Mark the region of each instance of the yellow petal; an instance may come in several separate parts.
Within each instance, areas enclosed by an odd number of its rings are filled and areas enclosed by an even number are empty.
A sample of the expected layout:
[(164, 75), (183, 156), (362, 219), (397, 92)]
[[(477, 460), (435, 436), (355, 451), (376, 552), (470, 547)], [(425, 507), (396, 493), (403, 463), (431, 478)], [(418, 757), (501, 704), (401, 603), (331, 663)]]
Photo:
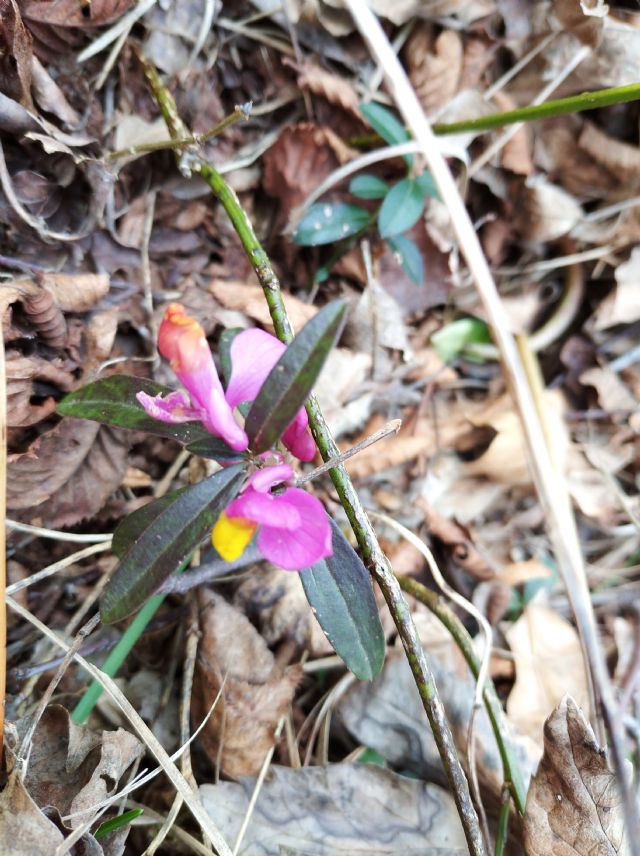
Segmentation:
[(257, 528), (257, 524), (243, 517), (228, 517), (223, 511), (213, 528), (211, 538), (212, 544), (224, 561), (234, 561), (240, 557), (251, 540)]

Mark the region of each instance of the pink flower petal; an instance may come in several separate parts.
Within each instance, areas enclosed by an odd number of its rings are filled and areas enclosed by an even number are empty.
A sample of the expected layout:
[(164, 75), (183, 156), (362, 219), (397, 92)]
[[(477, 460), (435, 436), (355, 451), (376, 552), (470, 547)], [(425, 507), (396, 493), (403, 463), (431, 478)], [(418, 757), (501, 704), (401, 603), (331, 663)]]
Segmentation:
[(248, 484), (257, 491), (263, 493), (268, 493), (276, 484), (291, 482), (293, 479), (293, 471), (290, 465), (286, 464), (273, 465), (254, 471), (248, 479)]
[(283, 494), (278, 496), (267, 493), (261, 493), (249, 487), (236, 499), (225, 510), (228, 517), (242, 517), (260, 524), (280, 528), (284, 530), (292, 530), (301, 526), (301, 517), (296, 503), (287, 501), (287, 496), (293, 488), (286, 490)]
[(163, 422), (176, 424), (193, 421), (201, 421), (203, 413), (200, 409), (191, 407), (188, 397), (183, 392), (177, 391), (171, 393), (165, 397), (161, 395), (151, 396), (141, 390), (136, 397), (149, 416)]
[(298, 412), (294, 420), (285, 431), (282, 437), (282, 441), (295, 457), (302, 461), (311, 461), (315, 457), (316, 451), (316, 447), (315, 442), (308, 429), (308, 417), (305, 409), (301, 408)]
[(231, 448), (241, 451), (248, 447), (248, 436), (235, 420), (232, 409), (226, 401), (209, 346), (201, 326), (187, 314), (181, 304), (170, 304), (167, 308), (158, 334), (158, 346), (161, 354), (170, 360), (172, 368), (191, 396), (193, 403), (204, 411), (203, 424), (212, 433), (223, 438)]
[(266, 378), (286, 349), (286, 346), (273, 336), (261, 330), (253, 328), (237, 334), (231, 343), (230, 354), (232, 370), (225, 396), (229, 405), (234, 407), (246, 401), (253, 401), (257, 396)]
[(292, 488), (285, 492), (290, 504), (294, 505), (300, 516), (301, 524), (293, 530), (286, 530), (277, 526), (264, 525), (260, 527), (257, 539), (257, 546), (263, 556), (270, 561), (287, 570), (301, 570), (314, 564), (323, 558), (332, 555), (332, 541), (331, 528), (326, 512), (318, 499), (300, 489)]

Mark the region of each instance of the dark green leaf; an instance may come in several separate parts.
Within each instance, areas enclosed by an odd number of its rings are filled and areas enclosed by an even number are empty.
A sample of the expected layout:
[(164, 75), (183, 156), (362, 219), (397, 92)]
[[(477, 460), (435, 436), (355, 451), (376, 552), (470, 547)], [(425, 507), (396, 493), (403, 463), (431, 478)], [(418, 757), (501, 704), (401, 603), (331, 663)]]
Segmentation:
[(439, 194), (431, 173), (429, 171), (425, 171), (420, 175), (415, 178), (415, 180), (424, 195), (437, 199), (439, 198)]
[(295, 243), (306, 246), (316, 246), (336, 242), (349, 237), (361, 231), (367, 227), (371, 218), (369, 212), (359, 206), (343, 203), (318, 203), (311, 206), (293, 234), (292, 239)]
[(372, 680), (380, 673), (384, 661), (385, 649), (385, 638), (380, 620), (369, 573), (335, 522), (331, 519), (333, 555), (302, 571), (300, 576), (308, 600), (325, 634), (337, 653), (356, 677), (362, 680)]
[(395, 236), (411, 228), (418, 220), (424, 209), (424, 194), (415, 180), (406, 178), (400, 181), (392, 188), (385, 198), (378, 214), (378, 226), (381, 235), (386, 238)]
[(144, 813), (144, 809), (132, 809), (102, 823), (94, 833), (94, 837), (98, 840), (130, 823)]
[(407, 274), (416, 284), (421, 285), (424, 280), (424, 266), (422, 256), (419, 249), (413, 240), (404, 235), (398, 235), (388, 240), (388, 242), (399, 258), (400, 263)]
[(124, 556), (132, 544), (139, 536), (141, 532), (149, 526), (159, 513), (175, 501), (178, 495), (185, 492), (189, 487), (185, 486), (139, 508), (123, 519), (114, 532), (111, 547), (114, 554), (120, 558)]
[[(410, 139), (410, 135), (404, 126), (396, 117), (393, 113), (383, 106), (373, 102), (370, 102), (360, 105), (360, 111), (380, 137), (391, 145), (404, 142)], [(409, 169), (413, 166), (413, 155), (406, 155), (404, 159)]]
[(307, 398), (340, 331), (345, 311), (345, 301), (335, 301), (325, 307), (305, 325), (289, 346), (267, 377), (247, 416), (245, 427), (252, 451), (256, 453), (264, 452), (273, 446), (293, 420), (296, 414)]
[(445, 362), (450, 361), (459, 355), (467, 345), (478, 343), (490, 343), (491, 339), (486, 322), (476, 318), (461, 318), (446, 325), (431, 336), (431, 341), (439, 357)]
[(351, 194), (364, 199), (381, 199), (385, 197), (389, 190), (389, 185), (384, 181), (373, 175), (364, 174), (356, 177), (350, 182), (349, 191)]
[(214, 437), (198, 422), (177, 424), (165, 423), (148, 415), (136, 398), (136, 394), (142, 391), (151, 396), (170, 394), (172, 390), (149, 380), (125, 375), (115, 375), (89, 384), (67, 395), (59, 404), (57, 409), (60, 414), (76, 418), (93, 420), (113, 426), (146, 432), (154, 435), (173, 439), (185, 445), (193, 442), (207, 440), (216, 447), (216, 458), (220, 460), (238, 458), (238, 453), (230, 449), (222, 440)]
[(236, 327), (225, 329), (221, 334), (218, 347), (218, 353), (223, 377), (225, 382), (225, 386), (228, 386), (232, 369), (230, 352), (232, 343), (236, 336), (241, 332), (243, 328)]
[(178, 491), (171, 496), (172, 501), (159, 511), (131, 544), (108, 584), (101, 601), (101, 616), (105, 625), (120, 620), (135, 611), (153, 594), (163, 581), (177, 569), (197, 546), (225, 508), (239, 492), (246, 472), (239, 464), (222, 470), (184, 491)]

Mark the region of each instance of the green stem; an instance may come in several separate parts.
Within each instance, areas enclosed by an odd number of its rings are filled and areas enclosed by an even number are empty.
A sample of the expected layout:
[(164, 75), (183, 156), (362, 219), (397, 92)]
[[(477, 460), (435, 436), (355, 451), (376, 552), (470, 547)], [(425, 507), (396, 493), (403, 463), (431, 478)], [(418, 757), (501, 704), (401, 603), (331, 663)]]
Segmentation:
[[(113, 678), (166, 597), (165, 595), (156, 595), (149, 600), (136, 615), (124, 632), (122, 636), (101, 667), (101, 671), (110, 677)], [(95, 679), (89, 686), (72, 712), (71, 717), (76, 724), (81, 724), (85, 723), (103, 692), (103, 688)]]
[[(524, 814), (526, 799), (526, 790), (518, 762), (508, 738), (508, 729), (504, 720), (502, 706), (498, 698), (492, 681), (487, 679), (483, 693), (483, 699), (503, 764), (505, 783), (509, 788), (519, 814)], [(472, 638), (458, 617), (438, 595), (410, 577), (397, 576), (401, 589), (415, 598), (428, 607), (447, 629), (455, 641), (475, 678), (479, 677), (480, 663), (474, 651)]]
[(433, 130), (437, 135), (475, 131), (485, 131), (520, 122), (527, 122), (624, 103), (640, 99), (640, 82), (629, 85), (582, 93), (578, 95), (560, 99), (550, 100), (540, 105), (529, 106), (509, 111), (492, 114), (474, 119), (447, 124), (443, 123), (433, 125)]
[[(374, 531), (344, 466), (340, 465), (330, 470), (330, 475), (353, 530), (368, 568), (382, 591), (401, 639), (451, 787), (471, 853), (475, 856), (481, 856), (485, 851), (476, 812), (469, 795), (468, 784), (458, 757), (450, 728), (414, 624), (398, 583), (379, 545)], [(289, 343), (294, 335), (285, 307), (279, 282), (272, 266), (234, 192), (211, 164), (200, 162), (193, 167), (206, 181), (223, 206), (233, 225), (263, 289), (277, 336), (282, 342)], [(311, 397), (307, 404), (310, 427), (324, 461), (339, 455), (339, 451), (328, 428), (315, 398)]]

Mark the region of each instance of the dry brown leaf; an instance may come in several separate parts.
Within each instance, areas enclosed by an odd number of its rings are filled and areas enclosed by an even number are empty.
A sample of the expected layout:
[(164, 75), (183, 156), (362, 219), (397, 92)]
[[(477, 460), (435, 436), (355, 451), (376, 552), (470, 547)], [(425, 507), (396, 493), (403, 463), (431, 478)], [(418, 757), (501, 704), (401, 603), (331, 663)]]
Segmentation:
[(195, 721), (201, 722), (207, 714), (222, 685), (222, 696), (199, 737), (212, 765), (220, 764), (221, 771), (232, 777), (256, 775), (264, 761), (266, 753), (274, 745), (274, 732), (279, 719), (284, 715), (292, 701), (296, 686), (303, 674), (299, 665), (283, 669), (279, 667), (264, 640), (246, 617), (218, 596), (203, 590), (199, 594), (201, 637), (192, 697), (192, 711)]
[(416, 503), (425, 516), (425, 524), (430, 534), (438, 539), (447, 547), (454, 562), (475, 578), (479, 580), (487, 580), (494, 577), (494, 571), (478, 551), (474, 544), (469, 530), (454, 519), (450, 519), (441, 514), (434, 506), (429, 504), (425, 499), (419, 498)]
[(608, 196), (616, 183), (616, 178), (597, 161), (575, 144), (580, 135), (582, 120), (576, 116), (570, 116), (547, 120), (541, 123), (541, 132), (535, 137), (534, 150), (534, 161), (539, 168), (545, 171), (549, 179), (560, 184), (566, 191), (581, 198)]
[(579, 2), (579, 0), (553, 0), (552, 7), (553, 13), (563, 29), (569, 32), (582, 43), (596, 49), (602, 37), (604, 22), (604, 17), (586, 13), (586, 3)]
[(587, 517), (598, 521), (604, 525), (614, 525), (620, 506), (620, 500), (612, 480), (607, 478), (598, 468), (594, 467), (580, 449), (571, 446), (568, 454), (566, 467), (567, 483), (571, 497), (582, 513)]
[(434, 41), (432, 28), (426, 24), (415, 28), (407, 42), (404, 53), (411, 82), (425, 111), (431, 113), (448, 103), (457, 92), (462, 71), (463, 57), (463, 43), (459, 34), (453, 30), (444, 30)]
[(82, 29), (88, 29), (110, 23), (124, 14), (133, 4), (136, 0), (93, 0), (89, 3), (78, 0), (57, 0), (53, 3), (40, 0), (28, 0), (23, 5), (23, 16), (28, 20), (64, 28), (75, 27)]
[[(483, 476), (501, 484), (514, 485), (530, 484), (531, 480), (519, 416), (513, 411), (511, 399), (506, 395), (490, 403), (484, 414), (476, 414), (470, 419), (479, 429), (496, 432), (486, 449), (480, 456), (464, 465), (466, 475)], [(546, 390), (543, 395), (546, 419), (549, 426), (549, 432), (560, 467), (564, 465), (570, 443), (567, 428), (562, 416), (565, 407), (562, 393), (556, 390)], [(469, 448), (468, 441), (474, 439), (476, 428), (467, 435), (462, 435), (456, 442), (456, 449)]]
[(520, 618), (504, 632), (516, 663), (516, 681), (507, 700), (507, 714), (520, 732), (526, 734), (542, 746), (543, 725), (551, 710), (555, 708), (568, 691), (583, 707), (588, 708), (589, 696), (586, 674), (578, 634), (573, 626), (551, 609), (529, 602)]
[(426, 5), (423, 0), (371, 0), (370, 5), (372, 9), (377, 15), (387, 18), (397, 26), (403, 25), (416, 16), (433, 21), (438, 21), (449, 16), (453, 17), (462, 23), (467, 24), (491, 14), (495, 12), (495, 3), (491, 0), (466, 0), (462, 3), (458, 0), (432, 0)]
[(2, 93), (20, 103), (29, 110), (34, 111), (31, 95), (31, 80), (32, 40), (23, 23), (18, 4), (15, 0), (0, 0), (0, 18), (2, 25), (0, 32), (0, 89)]
[(616, 268), (615, 277), (617, 285), (598, 307), (593, 317), (593, 330), (598, 331), (603, 330), (618, 324), (628, 324), (638, 320), (640, 316), (640, 246), (635, 246), (632, 251), (629, 259)]
[(93, 308), (100, 299), (106, 296), (109, 290), (109, 277), (105, 274), (76, 274), (44, 273), (36, 281), (29, 279), (22, 279), (4, 283), (0, 295), (0, 318), (11, 304), (29, 298), (37, 298), (44, 289), (52, 295), (58, 308), (64, 312), (83, 312)]
[(267, 645), (273, 646), (282, 641), (293, 641), (301, 650), (305, 649), (313, 656), (319, 656), (334, 652), (332, 648), (313, 613), (303, 589), (298, 575), (264, 563), (259, 572), (248, 575), (240, 584), (234, 594), (233, 604), (256, 625)]
[[(247, 856), (282, 856), (286, 853), (308, 856), (334, 856), (338, 854), (393, 856), (430, 853), (440, 856), (462, 856), (468, 851), (453, 799), (446, 791), (433, 784), (420, 782), (372, 765), (343, 763), (293, 769), (273, 765), (266, 780), (261, 786), (250, 824), (245, 832), (241, 852)], [(237, 837), (254, 788), (254, 780), (245, 780), (238, 784), (226, 782), (200, 785), (200, 794), (205, 808), (227, 840), (234, 841)]]
[(279, 200), (279, 213), (274, 229), (282, 229), (293, 209), (300, 205), (319, 183), (337, 168), (355, 156), (356, 152), (347, 146), (330, 127), (309, 123), (301, 123), (286, 127), (276, 142), (264, 155), (263, 187), (270, 196)]
[[(71, 827), (75, 828), (94, 818), (99, 811), (94, 807), (117, 790), (119, 781), (144, 751), (144, 747), (135, 736), (124, 730), (95, 732), (87, 727), (76, 725), (70, 718), (68, 711), (58, 705), (51, 705), (45, 711), (37, 726), (32, 741), (24, 784), (38, 806), (53, 806), (63, 815), (76, 815), (70, 819)], [(31, 716), (15, 722), (19, 742), (31, 724)]]
[(31, 797), (18, 774), (14, 771), (0, 794), (0, 852), (17, 856), (51, 856), (63, 841), (63, 836), (55, 824), (47, 818)]
[(360, 97), (352, 83), (346, 79), (321, 67), (311, 60), (305, 60), (301, 65), (294, 65), (285, 59), (284, 64), (293, 66), (297, 72), (297, 82), (300, 89), (309, 91), (324, 98), (330, 103), (336, 105), (361, 120), (359, 108)]
[(57, 403), (55, 397), (38, 395), (36, 401), (31, 400), (36, 398), (35, 384), (41, 382), (54, 385), (64, 392), (68, 392), (75, 388), (77, 382), (73, 374), (61, 366), (59, 360), (47, 360), (37, 356), (26, 357), (13, 350), (8, 350), (6, 357), (7, 403), (7, 424), (9, 428), (24, 427), (36, 424), (53, 413)]
[(516, 225), (524, 238), (529, 241), (547, 242), (555, 240), (570, 232), (584, 217), (582, 208), (570, 194), (539, 176), (533, 176), (528, 179), (518, 195), (516, 206)]
[[(507, 140), (500, 153), (501, 165), (515, 174), (528, 176), (534, 172), (532, 153), (531, 133), (525, 124), (517, 130), (515, 134)], [(498, 91), (491, 97), (498, 111), (505, 112), (516, 109), (518, 105), (505, 91)]]
[(591, 386), (596, 389), (600, 406), (615, 417), (616, 411), (634, 411), (638, 406), (633, 394), (617, 374), (607, 367), (594, 366), (581, 373), (579, 379), (581, 384)]
[(598, 163), (602, 165), (630, 190), (640, 182), (640, 153), (637, 146), (626, 143), (611, 137), (591, 122), (585, 121), (578, 142), (579, 147)]
[(524, 821), (524, 845), (527, 856), (593, 856), (597, 854), (617, 854), (623, 856), (629, 852), (629, 844), (624, 835), (624, 820), (620, 794), (615, 776), (608, 768), (605, 751), (598, 746), (592, 729), (576, 702), (567, 694), (549, 717), (544, 725), (544, 754), (529, 790)]
[(525, 561), (513, 562), (506, 565), (500, 569), (499, 579), (511, 586), (516, 586), (521, 585), (535, 579), (547, 579), (552, 577), (552, 571), (550, 567), (544, 563), (536, 559), (523, 560)]
[[(240, 311), (260, 324), (270, 332), (274, 331), (272, 320), (264, 298), (264, 294), (261, 287), (247, 284), (240, 282), (214, 279), (208, 284), (207, 288), (225, 309)], [(295, 330), (299, 331), (301, 327), (317, 313), (317, 307), (312, 306), (291, 295), (286, 294), (284, 300), (288, 315)]]

